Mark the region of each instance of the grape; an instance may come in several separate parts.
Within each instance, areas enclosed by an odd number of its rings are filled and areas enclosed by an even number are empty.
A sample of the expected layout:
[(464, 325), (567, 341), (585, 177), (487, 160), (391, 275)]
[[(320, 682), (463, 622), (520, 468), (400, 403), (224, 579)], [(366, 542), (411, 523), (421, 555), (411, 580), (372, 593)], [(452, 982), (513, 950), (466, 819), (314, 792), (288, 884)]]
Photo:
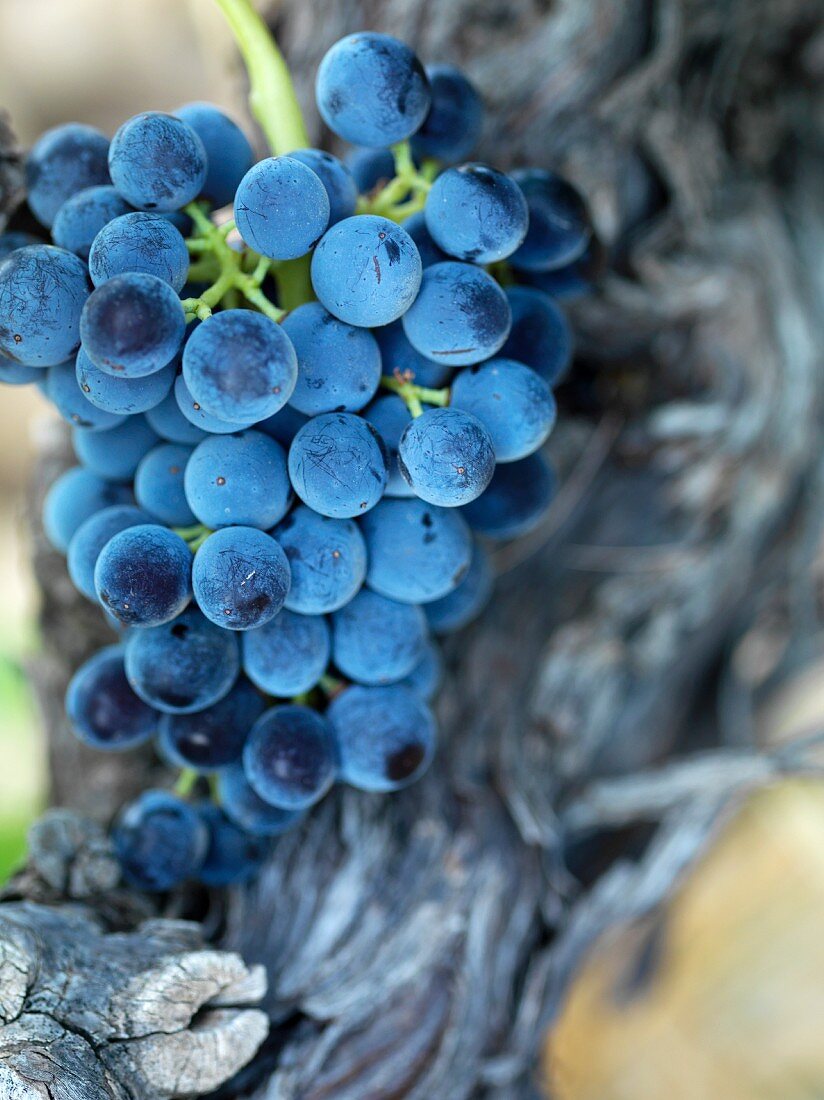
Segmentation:
[(5, 259), (11, 252), (23, 247), (41, 243), (39, 239), (32, 234), (20, 231), (10, 231), (0, 234), (0, 260)]
[(91, 431), (85, 428), (76, 428), (73, 433), (73, 446), (78, 459), (85, 467), (106, 480), (115, 481), (127, 481), (133, 477), (141, 460), (159, 440), (142, 416), (129, 417), (121, 424), (106, 431)]
[(492, 263), (511, 255), (523, 241), (527, 231), (529, 217), (526, 199), (517, 184), (509, 176), (485, 165), (474, 163), (446, 170), (434, 182), (427, 198), (425, 210), (426, 225), (435, 243), (449, 255), (479, 264)]
[(93, 291), (83, 309), (80, 321), (80, 333), (84, 349), (94, 366), (114, 376), (133, 378), (149, 375), (164, 368), (179, 349), (185, 332), (185, 314), (179, 297), (167, 283), (153, 275), (142, 273), (124, 273), (113, 277)]
[(246, 136), (237, 124), (221, 110), (212, 104), (204, 102), (192, 102), (180, 108), (173, 113), (196, 132), (204, 147), (207, 159), (207, 172), (202, 192), (217, 208), (231, 204), (240, 181), (254, 163), (254, 153)]
[(410, 674), (399, 682), (399, 686), (407, 687), (427, 703), (438, 693), (443, 676), (443, 664), (439, 648), (434, 642), (428, 641), (425, 648), (423, 657)]
[(164, 714), (159, 717), (159, 746), (165, 759), (175, 766), (194, 769), (201, 773), (209, 773), (240, 761), (244, 745), (253, 726), (266, 708), (263, 698), (246, 680), (240, 679), (223, 699), (196, 713), (184, 714)]
[(54, 243), (74, 253), (84, 260), (88, 259), (92, 242), (105, 225), (114, 219), (129, 212), (130, 207), (111, 185), (98, 185), (79, 192), (68, 199), (57, 212), (52, 229)]
[(286, 810), (303, 810), (316, 803), (334, 783), (336, 769), (335, 752), (329, 723), (320, 715), (306, 706), (285, 705), (269, 709), (255, 724), (243, 752), (243, 768), (250, 785), (263, 800)]
[(440, 598), (457, 587), (470, 567), (472, 543), (470, 531), (461, 515), (455, 510), (435, 507), (416, 499), (386, 499), (364, 518), (360, 524), (366, 543), (368, 560), (367, 585), (380, 594), (405, 603), (424, 603)]
[(225, 815), (252, 836), (271, 837), (281, 835), (300, 821), (304, 816), (302, 811), (291, 811), (274, 807), (259, 797), (250, 786), (241, 766), (235, 766), (224, 769), (218, 776), (218, 797)]
[(86, 519), (77, 530), (68, 544), (67, 563), (69, 574), (77, 590), (96, 603), (97, 595), (94, 583), (94, 569), (101, 551), (111, 538), (130, 527), (151, 523), (151, 517), (140, 509), (128, 503), (105, 508)]
[(383, 326), (400, 317), (413, 303), (421, 284), (422, 267), (417, 248), (411, 238), (402, 227), (386, 219), (372, 215), (359, 215), (339, 222), (326, 232), (314, 252), (311, 264), (312, 283), (317, 297), (330, 313), (349, 324), (365, 327)]
[(109, 149), (109, 167), (112, 181), (119, 192), (134, 207), (140, 210), (175, 211), (198, 197), (202, 190), (207, 176), (207, 159), (203, 144), (195, 131), (178, 118), (157, 112), (148, 112), (132, 117), (117, 130)]
[(330, 200), (323, 182), (311, 168), (291, 156), (269, 157), (252, 166), (240, 182), (234, 200), (234, 215), (237, 228), (244, 242), (256, 252), (275, 260), (287, 260), (301, 257), (311, 250), (327, 228), (330, 217)]
[(292, 496), (283, 450), (274, 440), (260, 432), (249, 431), (229, 436), (211, 436), (196, 447), (187, 465), (184, 480), (186, 496), (190, 507), (200, 522), (213, 529), (235, 525), (255, 527), (266, 530), (274, 526), (287, 512)]
[(68, 686), (65, 702), (66, 713), (73, 731), (80, 740), (94, 748), (109, 751), (126, 750), (144, 743), (154, 735), (160, 715), (134, 694), (128, 683), (124, 668), (124, 655), (122, 646), (108, 646), (97, 652), (76, 671)]
[(495, 455), (491, 437), (483, 423), (472, 414), (460, 408), (429, 408), (406, 427), (398, 447), (398, 462), (401, 473), (417, 495), (427, 502), (447, 507), (461, 506), (477, 498), (489, 484), (495, 470)]
[(492, 594), (494, 579), (490, 560), (487, 552), (479, 542), (475, 540), (470, 568), (460, 584), (452, 592), (438, 600), (426, 604), (424, 611), (430, 626), (436, 633), (445, 634), (462, 629), (475, 619), (485, 608)]
[(93, 127), (77, 123), (69, 123), (47, 130), (35, 143), (28, 155), (25, 166), (28, 205), (38, 220), (45, 226), (51, 226), (61, 206), (76, 193), (92, 186), (110, 183), (107, 160), (109, 141), (103, 133)]
[(160, 215), (142, 212), (124, 213), (109, 221), (94, 238), (89, 254), (89, 273), (95, 286), (100, 286), (116, 275), (128, 273), (142, 273), (154, 276), (169, 284), (175, 292), (180, 292), (187, 281), (189, 266), (189, 256), (184, 238), (175, 226)]
[(557, 301), (573, 301), (591, 292), (606, 266), (606, 252), (601, 243), (592, 237), (584, 252), (575, 260), (565, 266), (546, 272), (518, 272), (519, 279)]
[(89, 285), (86, 267), (80, 259), (68, 251), (47, 245), (34, 245), (14, 250), (0, 266), (0, 351), (23, 365), (45, 367), (63, 363), (76, 352), (80, 341), (80, 323), (81, 313), (89, 295)]
[(399, 603), (365, 589), (332, 617), (332, 661), (344, 676), (359, 683), (371, 685), (395, 682), (410, 674), (423, 656), (427, 634), (426, 619), (421, 608), (415, 605)]
[(43, 511), (43, 521), (45, 534), (53, 546), (62, 553), (66, 553), (69, 543), (76, 532), (87, 519), (96, 513), (112, 505), (134, 503), (131, 489), (125, 485), (113, 484), (78, 466), (68, 470), (53, 483), (46, 496)]
[(289, 451), (288, 462), (289, 475), (296, 494), (311, 508), (322, 515), (338, 518), (347, 518), (362, 514), (375, 506), (382, 496), (388, 477), (386, 450), (382, 441), (371, 425), (361, 418), (349, 413), (327, 413), (312, 419), (297, 433)]
[(318, 109), (324, 121), (335, 134), (350, 142), (371, 147), (388, 146), (409, 138), (423, 123), (429, 110), (431, 98), (426, 74), (415, 53), (404, 43), (388, 35), (363, 32), (343, 37), (331, 47), (322, 60), (316, 78), (316, 96)]
[(25, 385), (35, 382), (41, 383), (45, 381), (47, 386), (47, 373), (40, 368), (27, 366), (10, 359), (0, 352), (0, 382), (9, 385), (18, 386)]
[(176, 365), (174, 360), (159, 371), (141, 378), (114, 377), (94, 366), (82, 347), (78, 352), (75, 362), (76, 383), (89, 402), (98, 409), (119, 415), (131, 415), (149, 411), (162, 402), (169, 393), (175, 377)]
[(363, 790), (385, 792), (395, 791), (417, 780), (429, 766), (434, 752), (436, 732), (433, 715), (418, 694), (404, 686), (368, 687), (356, 685), (344, 691), (333, 700), (327, 712), (338, 750), (341, 780)]
[(384, 375), (400, 375), (413, 381), (418, 385), (431, 388), (437, 388), (447, 385), (453, 373), (451, 365), (433, 362), (417, 351), (410, 343), (405, 334), (402, 321), (397, 321), (375, 330), (373, 334), (377, 340), (381, 352)]
[(331, 646), (329, 630), (325, 619), (319, 616), (307, 616), (284, 610), (265, 626), (242, 634), (243, 668), (250, 680), (265, 693), (276, 697), (289, 698), (311, 690), (325, 673), (329, 662)]
[(424, 211), (418, 211), (404, 220), (403, 227), (410, 236), (418, 249), (424, 269), (437, 263), (449, 260), (449, 256), (439, 248), (433, 239), (426, 224), (426, 217)]
[(239, 422), (230, 422), (206, 412), (191, 394), (182, 375), (178, 375), (175, 381), (173, 389), (173, 395), (176, 407), (181, 416), (198, 434), (195, 441), (202, 440), (207, 434), (232, 434), (240, 432), (252, 425), (254, 420)]
[(195, 809), (174, 794), (160, 790), (148, 790), (125, 809), (113, 827), (112, 838), (126, 880), (139, 889), (154, 891), (167, 891), (198, 873), (208, 848), (208, 834), (205, 824)]
[(287, 316), (282, 327), (294, 346), (298, 363), (297, 383), (290, 399), (290, 405), (302, 413), (310, 415), (335, 411), (358, 411), (366, 405), (377, 390), (381, 375), (381, 356), (376, 340), (368, 330), (354, 327), (336, 319), (319, 302), (311, 302), (298, 307)]
[(556, 479), (552, 469), (539, 452), (519, 461), (498, 466), (491, 482), (485, 493), (467, 507), (464, 514), (473, 529), (489, 538), (508, 539), (522, 536), (532, 530), (542, 519), (555, 493)]
[(404, 431), (411, 421), (411, 415), (404, 401), (394, 393), (377, 398), (365, 411), (363, 415), (376, 430), (384, 442), (387, 450), (389, 475), (385, 493), (391, 497), (407, 497), (414, 496), (414, 491), (401, 474), (398, 464), (398, 446)]
[(404, 331), (411, 344), (428, 359), (453, 367), (473, 364), (494, 355), (503, 346), (510, 331), (511, 317), (508, 301), (502, 289), (488, 273), (472, 265), (456, 262), (444, 262), (425, 269), (419, 295), (403, 318)]
[(372, 192), (379, 184), (383, 185), (392, 179), (395, 175), (395, 157), (390, 149), (357, 148), (350, 151), (346, 159), (346, 165), (353, 177), (359, 192), (365, 194)]
[(557, 410), (554, 398), (548, 384), (536, 372), (519, 362), (503, 358), (497, 358), (465, 369), (459, 373), (452, 385), (451, 406), (471, 413), (481, 422), (489, 433), (497, 462), (509, 462), (523, 458), (537, 450), (547, 438), (554, 424)]
[(334, 225), (339, 221), (354, 214), (358, 196), (358, 187), (349, 169), (336, 157), (322, 150), (311, 148), (290, 152), (290, 158), (300, 161), (314, 172), (321, 181), (327, 193), (330, 205), (329, 226)]
[(130, 632), (126, 642), (126, 669), (129, 682), (138, 695), (153, 706), (166, 713), (192, 713), (202, 710), (223, 698), (233, 686), (240, 670), (239, 648), (235, 634), (212, 625), (197, 609), (189, 608), (175, 620), (162, 626)]
[(94, 578), (98, 598), (105, 609), (126, 626), (159, 626), (176, 618), (191, 600), (191, 553), (182, 538), (165, 527), (150, 523), (127, 528), (112, 537), (99, 554), (95, 567)]
[(183, 353), (183, 377), (192, 397), (207, 412), (226, 421), (251, 422), (271, 417), (290, 400), (297, 378), (297, 356), (288, 337), (279, 325), (263, 315), (242, 309), (230, 309), (217, 314), (200, 324), (186, 343)]
[(529, 228), (523, 244), (510, 258), (511, 266), (528, 271), (549, 271), (569, 264), (583, 253), (591, 237), (591, 228), (585, 204), (579, 193), (569, 182), (550, 172), (539, 169), (525, 169), (513, 173), (513, 179), (517, 182), (525, 196), (529, 210)]
[[(198, 443), (207, 437), (207, 432), (191, 423), (182, 412), (173, 387), (171, 391), (158, 403), (146, 411), (146, 419), (155, 432), (165, 441), (193, 445)], [(140, 381), (148, 382), (165, 374), (165, 370)]]
[(287, 608), (305, 615), (325, 614), (339, 609), (349, 602), (360, 589), (366, 574), (366, 552), (364, 540), (356, 523), (351, 520), (334, 519), (322, 516), (303, 505), (299, 505), (271, 532), (282, 547), (291, 566), (291, 587), (284, 603)]
[(480, 139), (483, 121), (483, 103), (477, 90), (460, 70), (450, 65), (433, 65), (426, 68), (432, 99), (431, 107), (423, 123), (412, 139), (412, 148), (417, 156), (434, 158), (447, 163), (455, 163), (465, 160), (473, 151)]
[(70, 360), (66, 363), (50, 367), (45, 375), (45, 395), (52, 403), (57, 411), (67, 422), (92, 432), (114, 428), (124, 422), (124, 417), (101, 409), (91, 404), (78, 385), (74, 361)]
[(208, 846), (204, 860), (198, 871), (198, 880), (209, 887), (217, 888), (246, 882), (258, 873), (269, 852), (269, 844), (265, 840), (252, 836), (230, 820), (223, 810), (209, 803), (198, 805), (198, 811), (208, 830)]
[(570, 362), (572, 351), (572, 334), (568, 323), (562, 312), (548, 296), (540, 291), (526, 287), (514, 286), (507, 288), (506, 293), (512, 313), (512, 326), (510, 334), (502, 350), (502, 355), (523, 363), (535, 370), (550, 386), (562, 376)]
[(287, 451), (298, 431), (308, 420), (307, 416), (299, 412), (290, 405), (286, 405), (279, 412), (255, 425), (256, 430), (264, 432), (279, 443)]
[(193, 448), (178, 444), (162, 443), (147, 452), (140, 462), (135, 474), (134, 489), (137, 503), (159, 521), (170, 526), (186, 527), (195, 524), (196, 518), (187, 501), (184, 486), (184, 473)]
[(281, 611), (290, 585), (290, 568), (286, 555), (275, 539), (255, 527), (228, 527), (213, 533), (198, 550), (193, 563), (193, 587), (196, 600), (202, 612), (213, 622), (228, 629), (245, 631), (265, 624)]

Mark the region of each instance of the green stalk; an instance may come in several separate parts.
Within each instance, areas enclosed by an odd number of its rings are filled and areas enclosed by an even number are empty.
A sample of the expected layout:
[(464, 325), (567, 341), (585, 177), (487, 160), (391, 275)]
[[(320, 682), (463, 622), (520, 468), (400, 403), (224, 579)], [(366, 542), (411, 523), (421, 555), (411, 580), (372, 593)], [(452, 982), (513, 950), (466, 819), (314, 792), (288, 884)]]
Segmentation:
[(251, 112), (258, 122), (274, 155), (281, 155), (310, 145), (309, 139), (289, 70), (265, 23), (248, 0), (215, 0), (227, 21), (244, 60), (250, 81), (249, 103)]

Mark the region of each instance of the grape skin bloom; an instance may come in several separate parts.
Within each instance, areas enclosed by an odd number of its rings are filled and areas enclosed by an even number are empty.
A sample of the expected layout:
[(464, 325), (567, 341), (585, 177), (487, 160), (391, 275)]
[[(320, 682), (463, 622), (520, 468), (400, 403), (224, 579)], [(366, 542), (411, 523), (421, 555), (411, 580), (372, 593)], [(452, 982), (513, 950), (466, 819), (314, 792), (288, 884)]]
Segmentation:
[(245, 680), (241, 678), (223, 699), (193, 714), (163, 714), (158, 716), (158, 737), (159, 747), (164, 759), (181, 768), (191, 768), (205, 774), (213, 773), (240, 761), (246, 740), (254, 724), (266, 708), (265, 699)]
[(479, 264), (488, 264), (509, 257), (521, 244), (526, 236), (529, 218), (527, 202), (517, 183), (503, 173), (482, 164), (473, 163), (446, 170), (434, 182), (428, 196), (425, 208), (426, 225), (436, 245), (451, 256)]
[(14, 250), (0, 266), (0, 351), (15, 361), (27, 366), (46, 367), (62, 364), (75, 353), (80, 342), (81, 315), (89, 295), (89, 281), (85, 264), (71, 252), (50, 245), (32, 245)]
[(109, 140), (102, 132), (90, 126), (78, 123), (68, 123), (48, 130), (37, 140), (28, 155), (25, 166), (27, 201), (36, 218), (45, 226), (50, 227), (64, 203), (78, 192), (91, 186), (110, 184), (108, 165)]
[(246, 174), (238, 187), (234, 202), (234, 214), (237, 228), (244, 242), (257, 252), (273, 260), (287, 260), (299, 258), (311, 250), (327, 228), (330, 216), (329, 196), (323, 182), (309, 166), (290, 156), (266, 158), (256, 164)]
[(383, 494), (388, 476), (386, 448), (377, 432), (362, 418), (349, 413), (330, 413), (313, 418), (297, 434), (290, 448), (288, 460), (289, 475), (295, 491), (304, 503), (322, 515), (334, 518), (348, 518), (363, 514), (376, 505)]
[(163, 790), (148, 790), (123, 810), (112, 831), (113, 843), (127, 881), (139, 889), (150, 891), (166, 891), (195, 875), (205, 857), (208, 846), (208, 835), (205, 824), (195, 809), (175, 795)]
[(271, 532), (284, 550), (291, 566), (291, 586), (285, 601), (285, 607), (305, 615), (319, 615), (333, 612), (344, 606), (357, 594), (366, 576), (366, 549), (362, 534), (356, 523), (349, 519), (334, 519), (320, 515), (304, 505), (299, 505)]
[(207, 172), (201, 193), (219, 208), (231, 203), (240, 181), (254, 163), (254, 153), (246, 136), (237, 124), (222, 111), (212, 104), (204, 102), (193, 102), (179, 108), (173, 113), (195, 132), (202, 142), (207, 157)]
[(102, 606), (125, 626), (157, 627), (174, 619), (186, 608), (192, 597), (191, 580), (191, 555), (185, 542), (171, 530), (156, 524), (146, 524), (127, 528), (114, 536), (103, 548), (96, 562), (94, 576), (96, 592)]
[(108, 157), (111, 179), (120, 194), (137, 210), (168, 212), (175, 211), (197, 198), (203, 188), (207, 173), (207, 156), (203, 144), (195, 131), (179, 118), (157, 112), (147, 112), (134, 116), (121, 126), (112, 139)]
[(98, 185), (83, 190), (72, 196), (60, 207), (52, 227), (52, 236), (55, 244), (72, 252), (87, 262), (92, 244), (98, 233), (113, 219), (130, 212), (130, 207), (111, 185)]
[(283, 450), (275, 440), (260, 432), (250, 431), (233, 435), (208, 437), (196, 447), (187, 464), (184, 476), (185, 494), (192, 511), (199, 521), (212, 529), (234, 526), (247, 526), (268, 530), (283, 518), (292, 502), (292, 493)]
[(325, 673), (330, 657), (331, 645), (329, 628), (325, 618), (283, 610), (272, 620), (261, 628), (244, 633), (241, 640), (244, 672), (260, 690), (275, 697), (288, 698), (302, 694), (314, 688)]
[(262, 626), (280, 612), (290, 587), (291, 577), (289, 562), (283, 550), (273, 537), (258, 529), (247, 527), (228, 527), (215, 532), (201, 545), (194, 558), (192, 575), (194, 595), (200, 609), (215, 624), (227, 629), (244, 631)]
[(132, 379), (112, 376), (94, 366), (82, 348), (78, 351), (75, 363), (75, 373), (78, 386), (90, 403), (101, 410), (119, 415), (133, 415), (149, 411), (163, 402), (171, 390), (175, 378), (176, 366), (174, 360), (159, 371), (141, 378)]
[(319, 801), (332, 785), (336, 775), (335, 751), (330, 728), (325, 718), (307, 706), (287, 705), (268, 710), (255, 725), (243, 751), (243, 768), (249, 783), (260, 797), (273, 805), (286, 810), (303, 810)]
[(185, 241), (179, 230), (161, 215), (142, 212), (132, 212), (113, 218), (100, 230), (92, 242), (88, 259), (90, 276), (96, 287), (116, 275), (131, 272), (139, 272), (155, 276), (168, 283), (175, 292), (180, 292), (188, 279), (189, 256)]
[(444, 507), (459, 507), (477, 498), (489, 484), (495, 470), (495, 454), (489, 433), (477, 417), (461, 409), (449, 407), (428, 409), (408, 425), (399, 441), (398, 460), (401, 473), (418, 496), (425, 501)]
[(68, 686), (65, 702), (66, 713), (75, 735), (86, 744), (103, 751), (124, 751), (145, 743), (155, 734), (160, 715), (135, 695), (128, 683), (124, 667), (124, 655), (122, 646), (108, 646), (97, 652), (76, 671)]
[(392, 683), (410, 674), (424, 655), (427, 633), (426, 619), (421, 607), (411, 604), (402, 604), (364, 589), (349, 603), (332, 616), (332, 655), (335, 666), (350, 680), (369, 685)]

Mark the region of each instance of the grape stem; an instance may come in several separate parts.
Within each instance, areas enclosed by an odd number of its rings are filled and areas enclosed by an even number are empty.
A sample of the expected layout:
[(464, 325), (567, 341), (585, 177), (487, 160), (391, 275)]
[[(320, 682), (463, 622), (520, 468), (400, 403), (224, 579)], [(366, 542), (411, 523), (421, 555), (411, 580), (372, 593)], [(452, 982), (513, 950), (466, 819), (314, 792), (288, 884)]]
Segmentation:
[(419, 171), (413, 160), (409, 141), (404, 141), (392, 147), (395, 165), (395, 177), (386, 183), (383, 188), (368, 196), (362, 196), (358, 205), (358, 212), (386, 217), (397, 222), (401, 222), (424, 207), (427, 195), (438, 170), (437, 161), (426, 160)]
[(436, 389), (419, 386), (414, 384), (412, 372), (404, 372), (396, 371), (392, 376), (384, 375), (381, 379), (381, 385), (386, 389), (400, 396), (407, 406), (413, 418), (420, 416), (424, 411), (423, 404), (442, 407), (449, 405), (450, 395), (450, 388)]
[(199, 773), (193, 769), (185, 768), (180, 771), (174, 786), (175, 793), (184, 798), (192, 794), (199, 778)]
[(195, 553), (211, 535), (213, 531), (204, 525), (198, 524), (193, 526), (185, 528), (181, 527), (173, 528), (173, 531), (186, 542), (191, 552)]

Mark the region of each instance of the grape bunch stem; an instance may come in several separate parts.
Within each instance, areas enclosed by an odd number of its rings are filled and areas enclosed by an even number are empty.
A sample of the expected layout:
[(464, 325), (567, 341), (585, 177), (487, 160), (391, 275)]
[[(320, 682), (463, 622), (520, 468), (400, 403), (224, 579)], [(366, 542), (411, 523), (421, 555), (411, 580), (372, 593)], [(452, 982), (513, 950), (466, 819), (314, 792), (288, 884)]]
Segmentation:
[(412, 373), (396, 371), (393, 375), (384, 375), (381, 379), (381, 385), (386, 389), (400, 396), (407, 406), (413, 418), (420, 416), (424, 411), (424, 405), (444, 407), (449, 404), (450, 396), (450, 388), (436, 389), (424, 387), (414, 384)]

